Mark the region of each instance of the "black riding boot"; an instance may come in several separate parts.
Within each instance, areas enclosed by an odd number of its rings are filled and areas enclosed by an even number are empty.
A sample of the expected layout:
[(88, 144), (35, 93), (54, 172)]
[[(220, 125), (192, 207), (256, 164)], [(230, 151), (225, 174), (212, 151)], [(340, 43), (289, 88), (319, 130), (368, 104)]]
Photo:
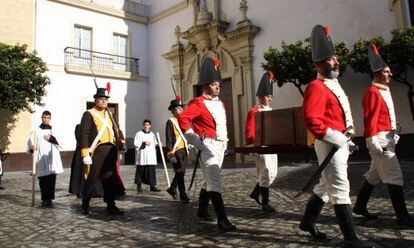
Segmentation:
[(322, 199), (315, 194), (313, 192), (311, 196), (309, 199), (305, 209), (304, 215), (299, 226), (301, 230), (309, 232), (312, 236), (314, 238), (318, 240), (322, 240), (327, 239), (327, 235), (324, 233), (320, 232), (317, 228), (315, 224), (318, 217), (324, 205), (324, 203)]
[(260, 187), (260, 192), (262, 199), (262, 210), (266, 212), (275, 212), (275, 209), (270, 205), (269, 204), (269, 188), (267, 187)]
[(199, 206), (197, 216), (202, 219), (206, 221), (214, 221), (214, 219), (208, 212), (208, 206), (210, 198), (206, 190), (205, 189), (201, 189), (200, 191), (199, 198)]
[(260, 194), (260, 188), (259, 183), (257, 183), (253, 190), (250, 194), (249, 197), (253, 199), (260, 205), (262, 205), (262, 203), (261, 203), (259, 198)]
[(214, 208), (217, 215), (218, 221), (217, 219), (217, 224), (220, 229), (226, 232), (229, 231), (235, 231), (238, 229), (232, 224), (231, 224), (227, 217), (222, 197), (221, 193), (210, 191), (208, 193), (211, 200)]
[(174, 177), (169, 188), (167, 190), (168, 194), (170, 194), (174, 200), (175, 198), (176, 200), (177, 191), (176, 193), (177, 181), (178, 181), (177, 176), (178, 178), (178, 173), (175, 173)]
[(389, 184), (388, 186), (391, 199), (394, 210), (395, 210), (397, 223), (404, 226), (410, 227), (414, 227), (414, 220), (412, 216), (410, 216), (407, 210), (403, 191), (402, 186)]
[(375, 214), (370, 214), (367, 209), (367, 204), (374, 188), (374, 185), (372, 185), (365, 179), (359, 191), (355, 204), (353, 208), (353, 213), (364, 216), (367, 220), (377, 219), (379, 215)]
[(339, 226), (344, 237), (344, 242), (346, 247), (359, 247), (357, 248), (373, 247), (373, 246), (361, 240), (360, 239), (357, 234), (356, 231), (351, 210), (351, 205), (349, 204), (336, 204), (338, 205), (334, 205), (334, 209)]
[(184, 177), (184, 173), (177, 173), (177, 183), (179, 192), (180, 200), (180, 201), (184, 203), (188, 203), (190, 200), (187, 195), (186, 193)]

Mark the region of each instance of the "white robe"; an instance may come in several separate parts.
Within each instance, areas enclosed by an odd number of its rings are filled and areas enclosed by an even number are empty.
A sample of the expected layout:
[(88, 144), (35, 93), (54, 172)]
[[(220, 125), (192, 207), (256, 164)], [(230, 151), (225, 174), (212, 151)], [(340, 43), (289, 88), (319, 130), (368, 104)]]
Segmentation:
[[(145, 133), (143, 131), (139, 131), (136, 135), (134, 141), (134, 145), (136, 150), (135, 157), (135, 161), (136, 165), (157, 165), (157, 161), (156, 146), (158, 143), (156, 137), (153, 132)], [(150, 140), (151, 144), (150, 145), (146, 145), (144, 149), (140, 149), (142, 143)]]
[(52, 135), (52, 129), (42, 129), (37, 126), (36, 130), (31, 132), (29, 140), (28, 139), (27, 150), (29, 151), (34, 141), (34, 134), (36, 131), (37, 141), (35, 145), (37, 150), (36, 165), (37, 170), (36, 172), (39, 177), (55, 174), (63, 173), (63, 168), (58, 146), (49, 142), (44, 139), (44, 135)]

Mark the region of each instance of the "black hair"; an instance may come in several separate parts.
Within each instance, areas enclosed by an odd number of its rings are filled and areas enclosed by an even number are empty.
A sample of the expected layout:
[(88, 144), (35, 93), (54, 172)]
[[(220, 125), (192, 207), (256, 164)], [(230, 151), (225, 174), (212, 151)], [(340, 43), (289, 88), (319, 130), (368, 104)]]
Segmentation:
[(46, 110), (42, 113), (42, 117), (45, 116), (51, 116), (51, 112), (47, 110)]
[(144, 125), (145, 123), (149, 123), (151, 126), (151, 121), (149, 119), (145, 119), (142, 124)]

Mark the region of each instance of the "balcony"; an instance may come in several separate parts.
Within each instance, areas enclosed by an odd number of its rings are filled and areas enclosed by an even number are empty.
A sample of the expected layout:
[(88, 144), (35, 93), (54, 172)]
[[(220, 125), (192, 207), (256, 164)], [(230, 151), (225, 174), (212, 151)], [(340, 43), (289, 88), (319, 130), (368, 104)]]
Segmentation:
[(66, 47), (64, 50), (64, 67), (66, 72), (70, 73), (88, 75), (93, 75), (105, 77), (133, 80), (139, 79), (139, 59), (137, 58), (121, 56), (113, 54), (99, 52), (77, 48), (71, 47)]

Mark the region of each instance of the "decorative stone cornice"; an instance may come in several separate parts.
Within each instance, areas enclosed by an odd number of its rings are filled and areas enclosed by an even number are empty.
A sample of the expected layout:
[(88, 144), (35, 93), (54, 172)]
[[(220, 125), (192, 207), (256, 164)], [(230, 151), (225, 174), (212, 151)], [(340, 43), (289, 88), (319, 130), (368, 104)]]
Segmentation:
[(226, 34), (225, 38), (229, 41), (244, 39), (248, 38), (249, 39), (253, 39), (260, 30), (260, 28), (254, 25), (250, 24), (247, 21), (243, 23), (240, 23), (240, 25), (238, 25), (238, 28)]
[(214, 20), (206, 24), (199, 25), (195, 25), (191, 27), (186, 31), (181, 33), (180, 37), (189, 41), (189, 43), (196, 45), (197, 49), (202, 51), (206, 50), (210, 50), (213, 48), (217, 47), (218, 42), (217, 39), (220, 36), (222, 36), (229, 26), (231, 24), (226, 22)]
[(92, 2), (88, 2), (79, 0), (47, 0), (49, 1), (67, 5), (70, 6), (95, 12), (116, 17), (136, 22), (144, 24), (148, 24), (148, 18), (143, 16), (132, 14), (121, 10), (109, 8), (104, 6), (98, 5)]
[(156, 22), (160, 20), (170, 16), (188, 7), (190, 3), (190, 0), (184, 0), (180, 2), (160, 12), (149, 17), (149, 23), (151, 24)]

